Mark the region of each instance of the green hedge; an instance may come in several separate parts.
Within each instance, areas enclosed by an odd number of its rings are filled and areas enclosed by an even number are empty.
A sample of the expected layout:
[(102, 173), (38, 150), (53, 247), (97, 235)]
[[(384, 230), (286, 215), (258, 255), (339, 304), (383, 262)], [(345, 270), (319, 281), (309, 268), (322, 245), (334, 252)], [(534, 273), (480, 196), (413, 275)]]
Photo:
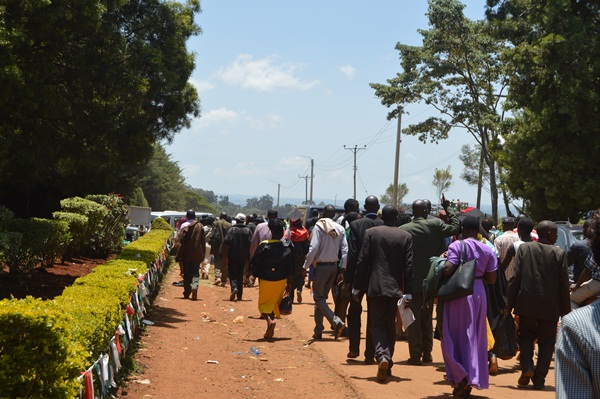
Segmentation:
[[(145, 262), (116, 259), (97, 267), (89, 274), (76, 280), (72, 286), (66, 288), (61, 296), (55, 299), (59, 307), (76, 318), (77, 322), (72, 324), (73, 336), (75, 340), (86, 344), (87, 354), (83, 361), (89, 365), (93, 363), (115, 333), (117, 327), (120, 323), (132, 292), (137, 288), (137, 273), (145, 273), (147, 269)], [(131, 269), (137, 270), (136, 274), (127, 273)]]
[(79, 385), (76, 378), (86, 366), (81, 355), (84, 351), (82, 346), (73, 340), (71, 325), (75, 322), (70, 314), (65, 312), (53, 301), (44, 301), (30, 297), (20, 300), (3, 300), (0, 306), (0, 398), (72, 398), (77, 391)]
[(71, 236), (71, 240), (67, 246), (65, 253), (65, 257), (72, 257), (84, 252), (89, 222), (89, 218), (86, 216), (78, 213), (57, 211), (53, 213), (54, 219), (66, 222), (68, 225)]
[(147, 272), (148, 264), (161, 256), (166, 242), (172, 235), (172, 228), (167, 224), (168, 228), (161, 229), (162, 224), (157, 221), (157, 226), (138, 240), (127, 246), (119, 257), (95, 268), (90, 274), (76, 280), (72, 286), (65, 289), (62, 295), (51, 301), (29, 298), (21, 300), (0, 300), (0, 397), (45, 398), (72, 398), (78, 395), (81, 382), (78, 378), (83, 371), (93, 364), (101, 352), (105, 350), (122, 320), (131, 296), (138, 284), (137, 275)]

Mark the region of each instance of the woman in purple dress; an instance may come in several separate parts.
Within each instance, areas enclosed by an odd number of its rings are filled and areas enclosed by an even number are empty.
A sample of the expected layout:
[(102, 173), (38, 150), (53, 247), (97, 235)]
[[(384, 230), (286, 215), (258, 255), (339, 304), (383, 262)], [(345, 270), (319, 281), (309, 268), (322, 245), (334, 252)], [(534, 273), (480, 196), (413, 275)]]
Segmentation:
[(451, 276), (460, 263), (462, 242), (464, 243), (466, 261), (476, 259), (474, 290), (473, 294), (450, 301), (444, 302), (443, 313), (443, 327), (441, 341), (441, 346), (448, 380), (453, 386), (453, 396), (468, 397), (472, 387), (479, 389), (489, 389), (488, 346), (486, 324), (486, 317), (487, 305), (484, 283), (494, 284), (496, 279), (497, 259), (493, 251), (486, 245), (476, 239), (479, 232), (479, 222), (477, 218), (469, 216), (462, 221), (462, 241), (457, 240), (449, 246), (447, 253), (447, 260), (443, 268), (442, 276)]

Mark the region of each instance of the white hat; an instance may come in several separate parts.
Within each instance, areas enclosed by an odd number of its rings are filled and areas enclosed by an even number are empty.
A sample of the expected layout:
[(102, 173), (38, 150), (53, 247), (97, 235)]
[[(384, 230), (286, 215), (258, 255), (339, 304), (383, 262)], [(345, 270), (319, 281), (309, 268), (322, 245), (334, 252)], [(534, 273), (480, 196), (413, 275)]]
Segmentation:
[(235, 217), (236, 220), (243, 222), (245, 222), (246, 218), (246, 216), (242, 213), (238, 213)]

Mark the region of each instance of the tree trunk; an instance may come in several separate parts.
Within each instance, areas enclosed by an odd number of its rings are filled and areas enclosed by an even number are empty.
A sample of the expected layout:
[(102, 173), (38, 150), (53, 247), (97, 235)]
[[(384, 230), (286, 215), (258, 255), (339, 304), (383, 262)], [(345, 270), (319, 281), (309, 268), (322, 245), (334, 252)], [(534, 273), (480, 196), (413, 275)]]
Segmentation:
[(496, 163), (494, 159), (490, 156), (489, 162), (490, 176), (490, 191), (492, 206), (492, 219), (494, 222), (494, 224), (497, 224), (498, 218), (498, 188), (496, 178)]
[(483, 182), (483, 174), (484, 160), (484, 156), (483, 149), (480, 149), (480, 153), (479, 172), (478, 181), (477, 196), (476, 207), (481, 210), (481, 198)]

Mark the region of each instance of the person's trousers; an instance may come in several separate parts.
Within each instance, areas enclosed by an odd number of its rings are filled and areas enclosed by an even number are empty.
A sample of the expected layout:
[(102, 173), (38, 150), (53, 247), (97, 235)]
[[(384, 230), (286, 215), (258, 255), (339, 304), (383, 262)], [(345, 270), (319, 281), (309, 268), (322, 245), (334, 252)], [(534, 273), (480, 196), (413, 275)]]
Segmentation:
[(388, 360), (391, 369), (395, 346), (396, 336), (396, 326), (395, 321), (397, 308), (398, 298), (388, 297), (367, 297), (368, 312), (368, 316), (372, 339), (373, 344), (375, 348), (375, 356), (377, 361)]
[(572, 309), (576, 309), (580, 307), (581, 303), (587, 299), (595, 296), (600, 295), (600, 281), (595, 279), (590, 279), (582, 284), (578, 289), (570, 293), (571, 307)]
[(215, 280), (219, 280), (220, 278), (222, 285), (226, 284), (228, 276), (228, 268), (223, 262), (223, 255), (221, 254), (215, 254), (214, 256), (215, 274)]
[[(359, 353), (360, 349), (360, 345), (361, 329), (362, 325), (361, 318), (363, 310), (362, 301), (365, 294), (361, 292), (359, 295), (359, 301), (351, 300), (348, 310), (347, 317), (349, 344), (349, 352)], [(370, 319), (371, 312), (367, 312), (366, 338), (365, 343), (365, 359), (373, 359), (375, 356), (375, 349), (371, 332)]]
[[(534, 370), (533, 384), (537, 385), (544, 384), (549, 368), (551, 362), (555, 344), (557, 327), (557, 320), (546, 320), (521, 315), (519, 316), (518, 341), (520, 352), (520, 364), (523, 372), (530, 368)], [(537, 363), (534, 368), (533, 358), (534, 352), (534, 345), (536, 338), (538, 341), (538, 352)]]
[(228, 268), (230, 283), (231, 294), (237, 289), (237, 299), (241, 301), (242, 297), (244, 284), (243, 283), (244, 273), (244, 269), (246, 262), (242, 261), (243, 262), (235, 261), (235, 262), (230, 260), (229, 263)]
[(321, 335), (324, 329), (323, 319), (324, 315), (334, 329), (339, 323), (342, 323), (341, 319), (335, 315), (326, 302), (330, 291), (336, 279), (337, 273), (337, 267), (336, 263), (331, 265), (320, 265), (315, 268), (314, 275), (314, 280), (312, 284), (313, 292), (313, 296), (315, 304), (314, 314), (315, 326), (314, 330), (315, 334)]
[(183, 269), (184, 297), (188, 297), (192, 290), (197, 290), (199, 282), (199, 273), (200, 265), (201, 261), (194, 261), (190, 262), (182, 262)]
[(304, 285), (305, 279), (303, 274), (299, 274), (297, 273), (293, 276), (290, 295), (292, 299), (293, 300), (295, 293), (296, 290), (301, 293)]
[(408, 327), (408, 332), (409, 354), (411, 358), (420, 359), (424, 355), (430, 355), (433, 347), (433, 325), (432, 320), (433, 306), (425, 306), (422, 293), (412, 293), (411, 309), (414, 314), (415, 318), (414, 322)]
[(206, 244), (205, 251), (205, 259), (202, 261), (201, 266), (201, 272), (204, 274), (208, 275), (209, 271), (210, 264), (211, 262), (212, 256), (210, 252), (212, 247), (208, 244)]

